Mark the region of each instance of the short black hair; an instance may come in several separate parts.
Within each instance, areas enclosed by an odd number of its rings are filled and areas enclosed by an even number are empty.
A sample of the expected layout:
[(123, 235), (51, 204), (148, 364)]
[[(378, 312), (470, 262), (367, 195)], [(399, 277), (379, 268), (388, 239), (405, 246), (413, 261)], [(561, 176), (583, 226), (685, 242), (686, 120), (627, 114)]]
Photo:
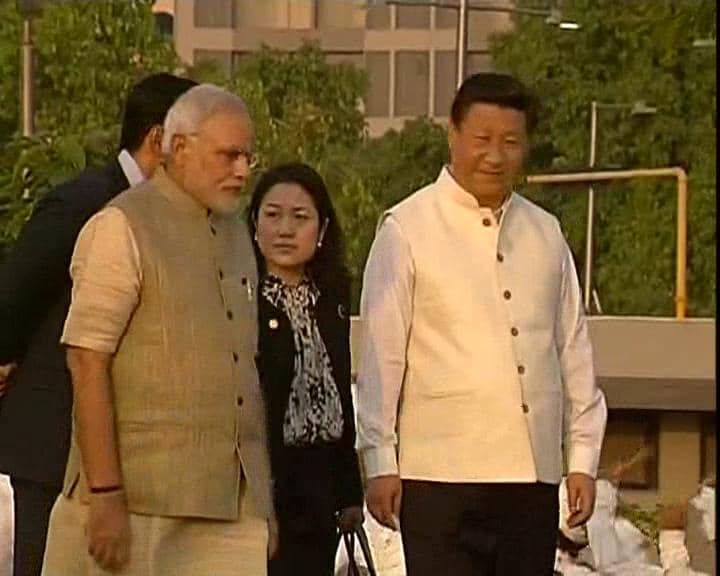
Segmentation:
[(128, 95), (125, 106), (121, 130), (120, 149), (125, 149), (132, 153), (139, 149), (148, 133), (154, 126), (163, 124), (167, 112), (179, 96), (197, 84), (193, 80), (182, 78), (166, 73), (158, 73), (146, 77), (133, 86)]
[[(309, 165), (299, 162), (293, 162), (274, 166), (261, 175), (254, 189), (248, 209), (247, 222), (254, 239), (260, 206), (264, 197), (273, 186), (280, 183), (291, 183), (299, 185), (309, 194), (318, 213), (321, 227), (326, 220), (327, 226), (322, 242), (307, 267), (308, 275), (313, 281), (321, 293), (331, 293), (342, 305), (349, 306), (350, 288), (350, 276), (345, 264), (343, 234), (326, 185), (320, 174)], [(264, 259), (255, 240), (254, 245), (260, 273), (264, 274), (266, 270)]]
[(528, 134), (533, 131), (537, 123), (538, 106), (535, 96), (524, 84), (511, 75), (491, 72), (483, 72), (470, 76), (463, 82), (452, 103), (451, 114), (452, 123), (457, 127), (461, 125), (472, 105), (478, 103), (494, 104), (501, 107), (511, 108), (525, 113)]

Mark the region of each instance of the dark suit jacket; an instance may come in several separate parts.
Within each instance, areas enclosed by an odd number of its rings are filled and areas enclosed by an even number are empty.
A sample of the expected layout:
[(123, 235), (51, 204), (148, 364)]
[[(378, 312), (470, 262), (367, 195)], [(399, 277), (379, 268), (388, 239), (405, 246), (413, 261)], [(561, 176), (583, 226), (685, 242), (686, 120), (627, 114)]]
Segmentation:
[[(346, 306), (340, 306), (337, 299), (327, 295), (321, 295), (314, 310), (316, 321), (327, 350), (341, 401), (344, 420), (343, 436), (338, 442), (330, 447), (331, 454), (332, 483), (334, 487), (336, 512), (350, 506), (362, 506), (363, 498), (358, 459), (354, 446), (355, 442), (354, 412), (350, 386), (351, 371), (349, 334), (350, 322)], [(282, 491), (284, 479), (294, 472), (287, 469), (283, 456), (283, 423), (289, 398), (294, 369), (295, 346), (290, 322), (285, 313), (275, 307), (264, 298), (259, 295), (259, 333), (257, 365), (267, 404), (270, 448), (276, 494)]]
[(16, 242), (0, 266), (0, 366), (14, 361), (19, 365), (11, 377), (5, 396), (0, 399), (0, 472), (30, 480), (61, 485), (68, 453), (71, 424), (72, 391), (63, 348), (59, 342), (70, 301), (71, 282), (68, 269), (77, 235), (87, 220), (119, 192), (130, 186), (116, 159), (102, 170), (88, 169), (75, 179), (59, 186), (50, 192), (40, 201)]

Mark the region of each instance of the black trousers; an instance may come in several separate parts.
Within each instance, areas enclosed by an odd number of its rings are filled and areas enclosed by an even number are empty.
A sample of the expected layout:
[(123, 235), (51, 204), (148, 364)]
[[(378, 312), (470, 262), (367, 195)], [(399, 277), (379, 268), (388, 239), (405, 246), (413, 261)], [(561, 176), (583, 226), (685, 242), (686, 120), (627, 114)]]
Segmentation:
[(307, 447), (285, 447), (277, 456), (283, 462), (276, 469), (275, 501), (279, 531), (279, 546), (277, 556), (268, 563), (268, 576), (333, 576), (334, 564), (338, 542), (335, 514), (335, 490), (332, 469), (333, 450), (327, 447), (311, 446)]
[(553, 576), (559, 507), (557, 485), (539, 483), (531, 484), (459, 484), (404, 480), (400, 523), (407, 571), (407, 576)]
[(11, 476), (10, 480), (13, 491), (14, 501), (14, 549), (13, 556), (14, 576), (40, 576), (45, 549), (50, 512), (61, 490), (61, 486), (33, 481)]

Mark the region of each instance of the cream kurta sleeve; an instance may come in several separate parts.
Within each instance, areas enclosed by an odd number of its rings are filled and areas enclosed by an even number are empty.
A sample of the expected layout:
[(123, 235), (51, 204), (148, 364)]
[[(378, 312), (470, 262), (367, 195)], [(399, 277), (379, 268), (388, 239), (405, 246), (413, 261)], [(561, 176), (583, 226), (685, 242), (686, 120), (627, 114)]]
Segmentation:
[(70, 272), (73, 282), (71, 303), (61, 339), (62, 344), (108, 353), (114, 353), (130, 318), (139, 301), (142, 278), (139, 251), (130, 226), (123, 212), (116, 207), (109, 207), (100, 211), (89, 220), (79, 234), (71, 261)]

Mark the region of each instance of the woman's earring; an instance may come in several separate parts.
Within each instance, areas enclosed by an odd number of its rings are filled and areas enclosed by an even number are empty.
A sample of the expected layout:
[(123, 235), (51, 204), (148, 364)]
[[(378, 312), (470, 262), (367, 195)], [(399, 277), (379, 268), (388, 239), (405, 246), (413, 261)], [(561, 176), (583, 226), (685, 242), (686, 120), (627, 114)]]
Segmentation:
[(323, 226), (320, 232), (319, 237), (317, 243), (317, 248), (321, 248), (324, 235), (325, 235), (328, 225), (328, 219), (326, 218), (323, 224)]

